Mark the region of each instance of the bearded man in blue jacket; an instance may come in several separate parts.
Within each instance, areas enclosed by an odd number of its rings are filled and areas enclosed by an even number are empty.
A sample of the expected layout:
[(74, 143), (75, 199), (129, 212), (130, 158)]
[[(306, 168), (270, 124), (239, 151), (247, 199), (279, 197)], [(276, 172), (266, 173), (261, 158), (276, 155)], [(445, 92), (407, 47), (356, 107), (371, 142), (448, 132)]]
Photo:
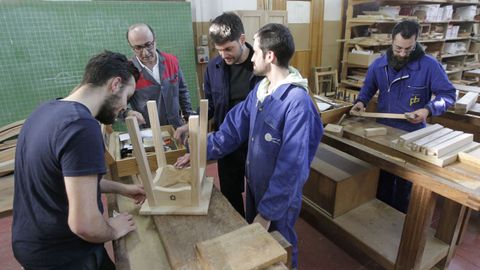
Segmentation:
[[(289, 62), (295, 50), (293, 38), (288, 28), (280, 24), (267, 24), (258, 30), (254, 38), (252, 61), (255, 75), (266, 76), (255, 87), (244, 101), (236, 105), (228, 114), (217, 132), (209, 134), (207, 141), (207, 159), (212, 160), (220, 158), (233, 151), (244, 142), (248, 142), (248, 150), (246, 164), (246, 218), (248, 223), (257, 222), (263, 225), (266, 229), (279, 231), (293, 246), (292, 267), (297, 268), (297, 237), (294, 229), (294, 225), (299, 215), (301, 207), (303, 186), (308, 177), (311, 163), (323, 133), (321, 119), (308, 93), (307, 80), (302, 78), (297, 70), (289, 66)], [(178, 160), (176, 167), (184, 166), (189, 160), (187, 156)]]
[[(426, 119), (429, 115), (438, 116), (445, 112), (455, 101), (455, 90), (441, 64), (433, 57), (426, 54), (417, 40), (420, 25), (415, 21), (405, 20), (395, 25), (392, 31), (392, 45), (383, 56), (374, 61), (368, 70), (364, 84), (351, 111), (363, 111), (374, 94), (379, 91), (378, 98), (377, 111), (384, 113), (402, 113), (411, 112), (414, 118), (406, 120), (392, 119), (377, 119), (380, 123), (411, 132), (426, 126)], [(397, 209), (405, 213), (408, 208), (409, 197), (411, 189), (411, 183), (387, 172), (381, 171), (377, 197)], [(432, 95), (436, 96), (433, 100)]]

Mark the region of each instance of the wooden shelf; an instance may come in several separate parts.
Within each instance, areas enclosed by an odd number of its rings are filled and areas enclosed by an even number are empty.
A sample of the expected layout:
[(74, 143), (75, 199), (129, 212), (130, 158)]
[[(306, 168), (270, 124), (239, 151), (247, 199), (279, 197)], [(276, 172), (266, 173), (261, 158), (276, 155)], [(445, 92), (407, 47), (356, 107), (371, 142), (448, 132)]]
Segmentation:
[(460, 53), (458, 54), (449, 54), (441, 55), (440, 57), (441, 59), (448, 58), (463, 56), (467, 55), (467, 53)]
[[(307, 220), (312, 221), (319, 226), (321, 231), (330, 236), (336, 243), (345, 244), (348, 242), (352, 246), (346, 249), (358, 248), (362, 252), (369, 256), (386, 269), (394, 269), (401, 237), (403, 230), (405, 215), (380, 201), (375, 199), (364, 204), (339, 217), (332, 219), (325, 214), (324, 210), (307, 198), (303, 197), (303, 211), (309, 214)], [(435, 238), (433, 229), (429, 228), (427, 234), (427, 240), (420, 269), (430, 269), (447, 255), (449, 247), (447, 244)], [(337, 242), (338, 237), (344, 238)]]
[(348, 86), (360, 88), (363, 86), (363, 83), (355, 83), (351, 81), (347, 80), (341, 80), (341, 83)]

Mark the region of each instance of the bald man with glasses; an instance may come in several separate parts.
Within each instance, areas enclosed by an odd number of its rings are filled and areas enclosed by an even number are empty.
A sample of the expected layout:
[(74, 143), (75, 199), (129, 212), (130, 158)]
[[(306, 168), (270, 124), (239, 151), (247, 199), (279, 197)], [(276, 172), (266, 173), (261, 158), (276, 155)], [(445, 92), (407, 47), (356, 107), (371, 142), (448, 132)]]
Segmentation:
[(194, 113), (191, 108), (189, 93), (183, 74), (179, 66), (178, 60), (176, 56), (161, 51), (157, 49), (156, 45), (155, 33), (149, 25), (141, 23), (130, 26), (126, 34), (128, 43), (134, 53), (132, 60), (135, 66), (140, 72), (140, 77), (136, 85), (135, 93), (129, 100), (129, 108), (122, 112), (119, 118), (125, 118), (128, 116), (135, 116), (143, 127), (150, 127), (146, 102), (150, 100), (155, 100), (158, 107), (159, 116), (161, 125), (171, 125), (176, 128), (185, 124), (189, 116)]
[[(363, 111), (372, 97), (378, 91), (378, 98), (377, 111), (384, 113), (402, 113), (411, 112), (414, 118), (405, 120), (391, 119), (379, 119), (378, 122), (397, 128), (411, 132), (426, 126), (426, 118), (430, 115), (437, 116), (443, 114), (455, 101), (455, 90), (441, 64), (433, 57), (426, 54), (417, 40), (419, 32), (419, 25), (416, 21), (405, 20), (395, 25), (392, 32), (392, 45), (383, 56), (374, 61), (368, 69), (364, 84), (351, 111)], [(409, 197), (411, 189), (411, 183), (394, 175), (381, 171), (377, 197), (397, 209), (405, 213), (408, 208)]]

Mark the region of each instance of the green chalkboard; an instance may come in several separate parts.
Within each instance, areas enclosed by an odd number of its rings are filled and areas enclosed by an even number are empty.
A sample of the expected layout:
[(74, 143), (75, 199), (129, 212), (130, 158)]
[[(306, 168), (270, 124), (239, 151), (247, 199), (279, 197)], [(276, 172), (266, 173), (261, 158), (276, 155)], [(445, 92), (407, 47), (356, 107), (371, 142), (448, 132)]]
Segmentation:
[(25, 118), (41, 103), (47, 100), (66, 96), (80, 81), (83, 74), (83, 69), (89, 58), (105, 49), (123, 53), (130, 57), (134, 56), (125, 38), (126, 31), (131, 24), (142, 22), (147, 23), (155, 30), (157, 38), (157, 46), (160, 50), (173, 54), (178, 57), (190, 91), (193, 108), (197, 105), (197, 89), (190, 2), (117, 1), (98, 1), (92, 2), (76, 1), (0, 1), (0, 126)]

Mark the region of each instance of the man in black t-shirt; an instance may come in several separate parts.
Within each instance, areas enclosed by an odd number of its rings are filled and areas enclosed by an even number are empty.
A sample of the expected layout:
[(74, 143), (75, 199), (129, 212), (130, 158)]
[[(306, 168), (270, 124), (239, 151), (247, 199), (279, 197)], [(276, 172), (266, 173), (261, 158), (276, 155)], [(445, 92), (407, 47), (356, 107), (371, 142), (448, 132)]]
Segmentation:
[(119, 112), (125, 109), (127, 98), (133, 94), (138, 73), (132, 63), (122, 54), (105, 51), (91, 59), (87, 64), (82, 82), (68, 97), (60, 100), (49, 101), (39, 106), (26, 120), (18, 137), (15, 160), (15, 177), (12, 235), (12, 245), (15, 257), (25, 269), (115, 269), (105, 250), (102, 243), (120, 238), (136, 228), (131, 216), (127, 212), (106, 220), (102, 214), (103, 209), (100, 197), (101, 192), (117, 193), (134, 198), (137, 204), (141, 204), (145, 199), (145, 193), (142, 187), (135, 185), (127, 185), (102, 179), (102, 175), (106, 173), (104, 158), (104, 146), (99, 123), (112, 124)]

